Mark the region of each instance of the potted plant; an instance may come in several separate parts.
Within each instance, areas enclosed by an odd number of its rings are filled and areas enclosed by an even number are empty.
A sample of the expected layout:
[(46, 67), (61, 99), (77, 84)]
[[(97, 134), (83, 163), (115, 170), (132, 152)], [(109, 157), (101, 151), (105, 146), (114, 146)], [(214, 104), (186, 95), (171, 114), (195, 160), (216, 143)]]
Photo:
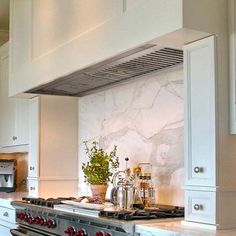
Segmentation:
[(86, 141), (84, 142), (85, 146), (85, 150), (88, 157), (88, 162), (82, 164), (82, 169), (84, 174), (85, 180), (85, 182), (90, 184), (93, 196), (100, 198), (101, 200), (105, 200), (106, 190), (107, 192), (108, 183), (116, 169), (119, 167), (119, 159), (116, 154), (117, 154), (117, 146), (115, 145), (113, 149), (113, 150), (108, 153), (107, 153), (101, 148), (99, 146), (97, 141), (93, 141), (91, 147), (88, 146), (88, 142)]

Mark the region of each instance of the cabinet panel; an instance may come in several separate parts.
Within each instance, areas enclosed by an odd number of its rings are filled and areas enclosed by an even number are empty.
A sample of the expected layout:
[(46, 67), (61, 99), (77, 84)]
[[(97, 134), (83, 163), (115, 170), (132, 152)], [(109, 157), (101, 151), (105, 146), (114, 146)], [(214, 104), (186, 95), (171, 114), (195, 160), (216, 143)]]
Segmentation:
[(39, 98), (36, 97), (36, 98), (31, 99), (29, 106), (29, 113), (30, 120), (29, 118), (30, 142), (29, 151), (28, 170), (28, 176), (31, 177), (38, 177), (39, 173), (39, 128), (40, 130), (39, 123)]
[(16, 142), (14, 143), (17, 145), (28, 145), (29, 143), (29, 100), (27, 99), (15, 99), (15, 111), (14, 109), (15, 115), (15, 135), (17, 138)]
[(7, 236), (12, 236), (11, 232), (10, 234), (10, 229), (0, 224), (0, 235)]
[(0, 219), (11, 223), (15, 223), (16, 222), (15, 217), (15, 211), (14, 209), (10, 209), (2, 207), (0, 207)]
[(30, 179), (28, 179), (29, 195), (31, 197), (38, 197), (39, 195), (39, 191), (38, 187), (39, 188), (38, 184), (38, 180), (28, 178)]
[[(76, 164), (75, 166), (75, 160), (77, 160), (78, 141), (77, 135), (78, 113), (78, 99), (76, 98), (59, 96), (41, 96), (40, 99), (40, 171), (39, 173), (40, 177), (45, 177), (56, 178), (60, 176), (60, 178), (77, 178), (78, 169)], [(67, 163), (61, 164), (66, 161)]]
[(24, 99), (11, 98), (8, 94), (9, 90), (9, 51), (8, 44), (6, 44), (0, 48), (0, 115), (1, 113), (0, 119), (1, 141), (0, 146), (4, 148), (22, 145), (25, 145), (29, 143), (29, 138), (28, 115), (28, 100)]
[(214, 192), (210, 192), (190, 191), (186, 191), (185, 196), (185, 207), (186, 205), (185, 212), (185, 219), (188, 221), (200, 222), (203, 223), (216, 224), (216, 193)]
[(184, 49), (185, 73), (185, 89), (186, 93), (185, 100), (185, 153), (186, 177), (186, 185), (215, 186), (216, 182), (216, 160), (217, 156), (216, 149), (216, 106), (215, 102), (216, 96), (215, 85), (216, 81), (215, 66), (215, 39), (213, 36), (187, 45)]
[(8, 90), (9, 60), (7, 48), (4, 46), (3, 48), (2, 46), (0, 53), (1, 53), (0, 58), (0, 111), (1, 117), (0, 121), (1, 125), (1, 142), (0, 146), (12, 146), (16, 140), (14, 137), (15, 125), (14, 113), (15, 103), (14, 98), (9, 98), (8, 95)]

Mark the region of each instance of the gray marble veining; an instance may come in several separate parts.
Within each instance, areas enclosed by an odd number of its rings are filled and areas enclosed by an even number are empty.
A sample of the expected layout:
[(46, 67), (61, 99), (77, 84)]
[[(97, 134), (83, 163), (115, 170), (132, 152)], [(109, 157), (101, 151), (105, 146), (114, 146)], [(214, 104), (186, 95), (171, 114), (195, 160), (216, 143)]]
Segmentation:
[[(101, 146), (106, 150), (110, 150), (115, 143), (118, 147), (118, 153), (121, 163), (120, 167), (122, 170), (125, 166), (123, 160), (127, 155), (130, 159), (130, 167), (140, 162), (151, 162), (153, 166), (153, 183), (156, 190), (156, 194), (157, 202), (167, 204), (183, 205), (183, 191), (180, 189), (183, 184), (183, 120), (184, 116), (183, 85), (183, 71), (180, 67), (168, 71), (164, 71), (153, 76), (147, 76), (141, 79), (124, 84), (102, 92), (81, 98), (79, 102), (79, 155), (80, 165), (87, 160), (84, 151), (83, 141), (88, 140), (98, 140)], [(80, 181), (80, 190), (81, 194), (88, 194), (89, 190), (83, 182), (83, 174), (81, 170), (79, 173)]]

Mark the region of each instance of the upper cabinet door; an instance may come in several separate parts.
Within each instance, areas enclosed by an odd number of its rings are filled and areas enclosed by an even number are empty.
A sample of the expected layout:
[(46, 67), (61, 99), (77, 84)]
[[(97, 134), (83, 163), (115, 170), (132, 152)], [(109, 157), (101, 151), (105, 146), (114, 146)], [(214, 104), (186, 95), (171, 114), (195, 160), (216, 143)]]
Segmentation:
[[(9, 57), (8, 44), (6, 44), (0, 48), (0, 138), (1, 142), (0, 143), (0, 147), (4, 148), (7, 147), (27, 145), (29, 142), (29, 138), (28, 115), (28, 99), (22, 99), (12, 98), (8, 96), (9, 88)], [(21, 151), (27, 151), (27, 147), (25, 150), (21, 148)]]
[(185, 82), (185, 162), (186, 168), (185, 183), (186, 185), (209, 186), (216, 186), (216, 168), (217, 151), (216, 136), (217, 138), (216, 122), (216, 69), (215, 40), (214, 35), (196, 42), (189, 44), (184, 47), (184, 60)]
[(0, 53), (0, 139), (1, 141), (0, 146), (3, 147), (10, 146), (14, 145), (15, 142), (17, 138), (16, 138), (14, 133), (15, 129), (14, 108), (15, 110), (15, 99), (11, 98), (8, 97), (8, 82), (9, 62), (8, 51), (6, 47), (4, 45), (4, 49), (2, 46)]
[(28, 145), (29, 143), (29, 100), (27, 99), (15, 99), (15, 135), (17, 138), (15, 145)]

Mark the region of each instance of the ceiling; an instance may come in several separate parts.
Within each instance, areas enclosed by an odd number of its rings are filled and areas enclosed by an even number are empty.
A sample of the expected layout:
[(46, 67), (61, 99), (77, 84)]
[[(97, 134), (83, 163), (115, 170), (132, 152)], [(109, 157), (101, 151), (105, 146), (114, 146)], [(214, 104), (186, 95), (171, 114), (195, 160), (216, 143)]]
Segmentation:
[(8, 39), (9, 23), (9, 4), (10, 0), (0, 0), (0, 45), (7, 41)]

